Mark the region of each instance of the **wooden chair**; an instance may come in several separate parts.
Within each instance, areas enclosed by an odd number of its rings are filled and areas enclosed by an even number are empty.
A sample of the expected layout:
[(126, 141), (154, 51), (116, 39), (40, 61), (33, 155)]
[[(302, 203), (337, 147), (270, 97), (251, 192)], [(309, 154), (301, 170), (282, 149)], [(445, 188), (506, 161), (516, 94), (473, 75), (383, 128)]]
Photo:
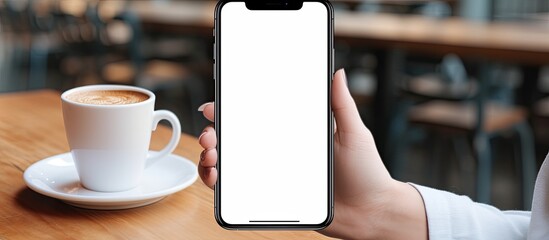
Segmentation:
[[(459, 84), (442, 80), (446, 78), (453, 79), (467, 77), (459, 72), (448, 68), (447, 72), (454, 71), (454, 75), (442, 77), (447, 74), (428, 75), (408, 80), (406, 86), (401, 88), (402, 98), (390, 128), (386, 152), (390, 159), (391, 171), (395, 178), (401, 178), (405, 164), (402, 156), (406, 150), (406, 135), (410, 125), (418, 126), (434, 134), (445, 136), (466, 136), (470, 140), (477, 163), (476, 194), (476, 200), (485, 203), (490, 203), (491, 177), (493, 162), (490, 145), (490, 139), (501, 136), (505, 133), (512, 132), (516, 133), (519, 139), (520, 155), (519, 166), (522, 170), (522, 197), (524, 208), (529, 209), (531, 205), (536, 168), (532, 133), (528, 123), (528, 113), (523, 107), (509, 106), (489, 101), (483, 104), (477, 100), (482, 90), (475, 81), (461, 79)], [(454, 56), (443, 60), (443, 64), (451, 65), (455, 64)]]

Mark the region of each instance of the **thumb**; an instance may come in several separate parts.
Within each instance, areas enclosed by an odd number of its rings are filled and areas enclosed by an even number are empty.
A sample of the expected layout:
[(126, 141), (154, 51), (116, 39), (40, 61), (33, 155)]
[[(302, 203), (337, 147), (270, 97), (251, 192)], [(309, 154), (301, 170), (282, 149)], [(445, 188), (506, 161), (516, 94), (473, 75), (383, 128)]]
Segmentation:
[(344, 69), (340, 69), (334, 74), (334, 78), (332, 84), (332, 109), (334, 113), (337, 126), (337, 132), (342, 133), (350, 133), (364, 130), (365, 127), (362, 121), (358, 111), (355, 103), (351, 95), (347, 86), (347, 81)]

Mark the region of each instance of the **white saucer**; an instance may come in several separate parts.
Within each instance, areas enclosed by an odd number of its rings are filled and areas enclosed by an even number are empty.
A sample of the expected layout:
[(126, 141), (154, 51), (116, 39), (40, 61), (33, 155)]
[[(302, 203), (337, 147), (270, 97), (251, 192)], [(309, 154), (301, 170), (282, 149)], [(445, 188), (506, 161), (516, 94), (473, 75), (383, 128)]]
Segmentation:
[(81, 186), (74, 164), (71, 153), (64, 153), (59, 155), (53, 156), (39, 161), (27, 168), (24, 174), (24, 179), (29, 188), (37, 192), (47, 196), (59, 199), (71, 205), (83, 208), (108, 210), (134, 208), (154, 203), (173, 193), (181, 190), (189, 186), (194, 183), (198, 175), (196, 165), (189, 160), (179, 156), (171, 154), (165, 157), (169, 159), (162, 159), (145, 170), (141, 185), (131, 190), (120, 192), (98, 192), (89, 190)]

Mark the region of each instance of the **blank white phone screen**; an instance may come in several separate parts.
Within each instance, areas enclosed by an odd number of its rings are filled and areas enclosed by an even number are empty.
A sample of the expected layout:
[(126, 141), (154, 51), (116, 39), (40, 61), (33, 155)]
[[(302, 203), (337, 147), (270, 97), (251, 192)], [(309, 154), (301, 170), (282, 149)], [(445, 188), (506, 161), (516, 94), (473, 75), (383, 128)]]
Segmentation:
[(305, 2), (300, 10), (249, 10), (243, 2), (230, 2), (222, 7), (220, 30), (220, 90), (220, 156), (221, 168), (220, 213), (223, 220), (230, 224), (319, 224), (327, 220), (329, 206), (328, 183), (329, 149), (329, 110), (328, 106), (329, 74), (328, 8), (321, 3)]

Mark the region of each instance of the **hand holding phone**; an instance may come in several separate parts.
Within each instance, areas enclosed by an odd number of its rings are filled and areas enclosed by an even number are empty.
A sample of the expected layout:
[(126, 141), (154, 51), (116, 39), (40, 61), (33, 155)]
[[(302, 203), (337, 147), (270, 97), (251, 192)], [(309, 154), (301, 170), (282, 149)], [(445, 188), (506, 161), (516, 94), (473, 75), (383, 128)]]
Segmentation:
[[(417, 191), (410, 185), (392, 179), (385, 168), (377, 151), (374, 140), (368, 129), (363, 125), (354, 102), (347, 88), (344, 70), (339, 70), (334, 77), (332, 89), (332, 106), (337, 124), (334, 140), (334, 164), (335, 168), (334, 179), (334, 201), (335, 210), (333, 222), (320, 233), (333, 237), (348, 239), (354, 238), (359, 239), (426, 239), (426, 220), (422, 200)], [(209, 126), (204, 129), (198, 141), (204, 149), (201, 155), (198, 169), (200, 177), (205, 184), (213, 189), (217, 179), (217, 168), (216, 134), (213, 127)], [(208, 120), (214, 122), (214, 103), (203, 104), (200, 110)], [(254, 169), (255, 172), (263, 169)]]

